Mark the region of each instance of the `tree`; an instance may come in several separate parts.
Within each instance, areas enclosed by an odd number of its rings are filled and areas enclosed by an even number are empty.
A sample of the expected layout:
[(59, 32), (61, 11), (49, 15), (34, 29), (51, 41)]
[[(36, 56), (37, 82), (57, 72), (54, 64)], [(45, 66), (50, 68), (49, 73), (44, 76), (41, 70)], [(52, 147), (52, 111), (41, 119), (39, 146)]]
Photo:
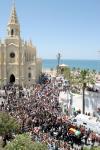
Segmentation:
[(8, 114), (4, 112), (0, 112), (0, 135), (2, 136), (4, 144), (3, 142), (3, 146), (7, 145), (6, 144), (6, 140), (9, 138), (9, 140), (12, 134), (13, 133), (14, 133), (19, 129), (19, 125), (15, 118), (12, 117)]
[(62, 74), (64, 75), (64, 79), (65, 77), (68, 81), (70, 78), (70, 68), (68, 67), (62, 67), (64, 68), (60, 68), (61, 75)]
[(95, 77), (95, 73), (92, 71), (91, 71), (88, 69), (80, 70), (79, 67), (77, 71), (74, 69), (73, 68), (71, 72), (70, 70), (70, 76), (69, 80), (70, 82), (70, 86), (73, 91), (73, 88), (75, 92), (74, 86), (75, 87), (77, 92), (80, 92), (80, 89), (82, 89), (82, 94), (83, 96), (82, 100), (83, 98), (82, 102), (83, 100), (83, 115), (85, 112), (85, 91), (86, 87), (90, 85), (91, 83), (92, 85), (95, 84), (95, 79), (96, 81)]
[(78, 82), (81, 86), (82, 88), (83, 102), (83, 115), (85, 112), (85, 91), (87, 84), (89, 85), (90, 84), (94, 84), (95, 82), (94, 76), (92, 76), (92, 73), (87, 69), (88, 70), (83, 69), (85, 70), (81, 70), (78, 77)]
[(76, 71), (76, 68), (74, 67), (73, 66), (72, 71)]
[(98, 147), (94, 147), (90, 148), (84, 147), (84, 149), (82, 150), (100, 150), (100, 149), (99, 145)]
[(90, 149), (92, 150), (100, 150), (100, 146), (97, 147), (95, 146)]
[[(72, 68), (72, 70), (70, 70), (70, 77), (69, 75), (70, 87), (73, 92), (73, 88), (76, 87), (77, 87), (77, 89), (79, 88), (80, 89), (78, 84), (79, 82), (78, 83), (79, 79), (79, 72), (80, 74), (79, 70), (78, 72), (76, 68)], [(77, 91), (77, 92), (78, 92), (79, 91)]]
[(19, 134), (21, 135), (17, 135), (15, 139), (11, 142), (6, 145), (5, 150), (47, 150), (47, 146), (48, 145), (37, 142), (32, 142), (32, 141), (28, 134)]

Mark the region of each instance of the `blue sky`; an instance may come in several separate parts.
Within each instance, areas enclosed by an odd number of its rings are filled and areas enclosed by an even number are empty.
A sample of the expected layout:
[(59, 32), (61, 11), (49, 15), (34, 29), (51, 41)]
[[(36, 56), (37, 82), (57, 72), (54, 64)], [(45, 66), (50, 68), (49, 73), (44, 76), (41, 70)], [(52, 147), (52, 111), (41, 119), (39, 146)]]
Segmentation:
[[(46, 58), (55, 58), (56, 60), (57, 53), (60, 52), (62, 56), (63, 59), (100, 59), (100, 55), (98, 52), (100, 49), (100, 0), (16, 0), (15, 3), (16, 3), (16, 7), (17, 13), (21, 28), (21, 35), (22, 39), (27, 40), (28, 40), (32, 39), (33, 43), (37, 48), (38, 54), (39, 57)], [(6, 36), (6, 29), (12, 5), (12, 0), (2, 0), (0, 3), (0, 39), (4, 39)]]

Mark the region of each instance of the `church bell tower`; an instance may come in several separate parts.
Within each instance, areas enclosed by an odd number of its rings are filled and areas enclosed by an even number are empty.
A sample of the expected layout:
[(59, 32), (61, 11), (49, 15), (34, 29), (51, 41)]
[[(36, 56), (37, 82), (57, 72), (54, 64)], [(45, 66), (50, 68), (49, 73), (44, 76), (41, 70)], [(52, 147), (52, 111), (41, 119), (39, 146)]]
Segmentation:
[(13, 5), (10, 17), (8, 22), (7, 29), (7, 36), (10, 38), (20, 38), (20, 24), (19, 24), (17, 15), (15, 5), (14, 3)]
[(22, 74), (24, 69), (20, 68), (23, 67), (21, 64), (23, 60), (22, 57), (23, 59), (24, 54), (24, 50), (22, 48), (22, 41), (20, 37), (20, 26), (17, 15), (16, 10), (15, 4), (13, 4), (11, 12), (7, 26), (7, 36), (5, 40), (4, 58), (5, 68), (4, 72), (6, 80), (6, 83), (13, 83), (20, 84)]

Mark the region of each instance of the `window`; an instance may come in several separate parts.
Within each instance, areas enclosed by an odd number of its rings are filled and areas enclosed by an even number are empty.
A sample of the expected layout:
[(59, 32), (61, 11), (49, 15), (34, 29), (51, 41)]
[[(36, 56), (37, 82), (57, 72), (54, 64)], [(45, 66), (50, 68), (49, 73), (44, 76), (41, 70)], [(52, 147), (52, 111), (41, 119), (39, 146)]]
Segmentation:
[(11, 36), (13, 36), (14, 32), (13, 28), (11, 31)]
[(15, 57), (15, 53), (13, 52), (11, 52), (10, 55), (11, 58), (14, 58)]
[(31, 78), (31, 73), (28, 73), (28, 78)]

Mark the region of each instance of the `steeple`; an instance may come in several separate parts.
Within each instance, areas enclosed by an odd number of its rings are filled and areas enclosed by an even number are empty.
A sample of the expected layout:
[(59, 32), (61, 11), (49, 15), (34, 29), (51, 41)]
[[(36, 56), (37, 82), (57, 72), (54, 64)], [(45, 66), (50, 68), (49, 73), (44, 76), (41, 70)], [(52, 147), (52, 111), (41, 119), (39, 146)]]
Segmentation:
[(8, 24), (19, 24), (18, 21), (16, 10), (15, 5), (15, 1), (12, 8), (12, 9), (10, 18)]
[(20, 36), (20, 25), (19, 24), (17, 15), (16, 10), (15, 4), (14, 2), (12, 9), (10, 17), (8, 23), (7, 29), (8, 33), (8, 37), (13, 37), (16, 38), (14, 37), (19, 38)]

